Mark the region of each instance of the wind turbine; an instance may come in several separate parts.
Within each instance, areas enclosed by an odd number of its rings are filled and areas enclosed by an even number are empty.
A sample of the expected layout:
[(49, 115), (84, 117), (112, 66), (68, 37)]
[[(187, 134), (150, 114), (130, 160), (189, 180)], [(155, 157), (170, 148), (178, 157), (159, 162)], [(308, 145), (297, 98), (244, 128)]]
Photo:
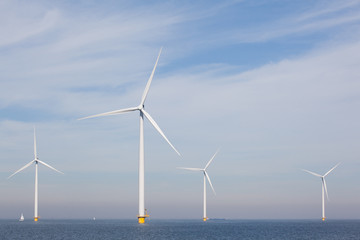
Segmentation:
[(129, 108), (112, 111), (81, 118), (79, 120), (90, 118), (120, 114), (135, 111), (139, 111), (140, 115), (140, 132), (139, 155), (139, 214), (137, 215), (139, 224), (145, 223), (145, 218), (150, 216), (146, 212), (145, 208), (144, 185), (144, 132), (143, 127), (144, 115), (148, 119), (153, 126), (174, 150), (179, 156), (180, 154), (167, 138), (156, 122), (144, 108), (144, 104), (153, 78), (158, 62), (162, 49), (161, 48), (159, 53), (155, 64), (151, 74), (149, 78), (144, 91), (139, 106)]
[(209, 176), (206, 170), (209, 166), (219, 151), (218, 149), (217, 151), (212, 157), (203, 169), (201, 168), (192, 168), (178, 167), (178, 169), (183, 169), (193, 171), (198, 171), (203, 172), (203, 193), (203, 221), (207, 221), (206, 204), (206, 180), (209, 182), (210, 186), (211, 187), (214, 194), (216, 195), (215, 191), (212, 184)]
[(322, 184), (322, 221), (325, 221), (326, 217), (325, 216), (325, 200), (324, 193), (325, 191), (328, 201), (329, 199), (327, 189), (325, 178), (328, 174), (334, 170), (340, 163), (339, 163), (336, 165), (323, 175), (318, 174), (310, 171), (309, 170), (301, 169), (304, 171), (309, 173), (313, 175), (321, 178)]
[(35, 163), (35, 190), (34, 217), (34, 221), (38, 221), (39, 218), (38, 213), (38, 165), (39, 163), (53, 170), (62, 174), (64, 174), (62, 172), (58, 170), (44, 162), (38, 159), (37, 152), (36, 138), (35, 127), (34, 129), (34, 160), (33, 160), (18, 170), (8, 177), (8, 179), (9, 179), (16, 174), (20, 172), (28, 167), (32, 164)]

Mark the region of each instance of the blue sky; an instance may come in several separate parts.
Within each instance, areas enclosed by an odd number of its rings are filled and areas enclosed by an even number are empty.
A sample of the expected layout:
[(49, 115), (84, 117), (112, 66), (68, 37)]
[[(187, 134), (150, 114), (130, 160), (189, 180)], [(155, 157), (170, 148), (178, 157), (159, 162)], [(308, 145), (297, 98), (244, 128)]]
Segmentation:
[(150, 124), (145, 121), (146, 205), (152, 218), (202, 218), (202, 175), (179, 170), (175, 167), (203, 167), (219, 147), (222, 149), (208, 170), (217, 195), (208, 194), (208, 217), (232, 218), (320, 218), (321, 181), (299, 169), (303, 168), (323, 174), (338, 162), (343, 162), (327, 179), (330, 200), (327, 204), (327, 218), (359, 218), (360, 142), (359, 120), (360, 92), (359, 80), (360, 74), (360, 3), (356, 1), (176, 1), (76, 1), (0, 1), (0, 119), (1, 187), (0, 209), (3, 218), (16, 218), (22, 211), (29, 219), (33, 212), (33, 191), (34, 169), (28, 169), (6, 181), (7, 176), (33, 159), (33, 125), (37, 128), (39, 158), (66, 173), (62, 175), (40, 167), (39, 214), (44, 218), (134, 218), (137, 213), (138, 115), (133, 113), (110, 117), (77, 121), (80, 117), (138, 105), (144, 88), (161, 46), (163, 50), (146, 103), (146, 108), (182, 155), (178, 157)]

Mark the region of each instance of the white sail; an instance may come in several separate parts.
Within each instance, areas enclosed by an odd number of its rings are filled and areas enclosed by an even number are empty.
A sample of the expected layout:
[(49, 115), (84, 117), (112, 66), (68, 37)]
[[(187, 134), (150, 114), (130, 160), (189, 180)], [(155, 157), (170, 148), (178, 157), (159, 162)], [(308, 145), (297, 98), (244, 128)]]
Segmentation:
[(21, 216), (19, 220), (20, 221), (24, 221), (24, 217), (22, 212), (21, 215)]

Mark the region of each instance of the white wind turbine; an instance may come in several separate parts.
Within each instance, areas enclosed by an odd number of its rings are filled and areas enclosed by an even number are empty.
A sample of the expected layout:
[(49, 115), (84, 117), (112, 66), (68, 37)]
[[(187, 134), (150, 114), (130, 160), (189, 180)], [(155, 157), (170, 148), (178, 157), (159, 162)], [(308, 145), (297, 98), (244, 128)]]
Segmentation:
[(35, 127), (34, 129), (34, 160), (32, 160), (32, 161), (21, 168), (8, 177), (8, 179), (30, 166), (31, 164), (35, 163), (35, 190), (34, 217), (34, 221), (38, 221), (39, 218), (38, 213), (38, 163), (39, 163), (49, 168), (62, 174), (64, 174), (62, 172), (56, 169), (44, 162), (38, 159), (37, 152), (36, 138)]
[(153, 118), (151, 117), (149, 113), (145, 111), (144, 106), (145, 101), (155, 72), (162, 49), (161, 48), (159, 53), (155, 64), (151, 74), (149, 78), (142, 96), (140, 104), (136, 107), (129, 108), (117, 110), (109, 112), (103, 113), (81, 118), (79, 120), (90, 118), (120, 114), (135, 111), (139, 111), (140, 115), (140, 132), (139, 155), (139, 206), (138, 223), (144, 223), (146, 217), (149, 217), (145, 211), (144, 183), (144, 132), (143, 127), (144, 115), (154, 127), (167, 142), (175, 151), (179, 156), (180, 154), (171, 143), (167, 138)]
[(324, 192), (325, 192), (328, 200), (329, 200), (327, 189), (325, 178), (328, 174), (334, 170), (340, 163), (339, 163), (336, 165), (323, 175), (318, 174), (310, 171), (309, 170), (301, 169), (304, 171), (309, 173), (313, 175), (321, 178), (322, 182), (322, 219), (324, 222), (326, 218), (325, 215), (325, 196)]
[(212, 157), (203, 169), (201, 168), (192, 168), (178, 167), (178, 169), (183, 169), (193, 171), (198, 171), (203, 172), (203, 210), (203, 221), (207, 221), (206, 204), (206, 180), (209, 182), (210, 186), (211, 187), (214, 194), (216, 195), (215, 191), (212, 184), (209, 176), (206, 170), (209, 166), (219, 151), (218, 149), (217, 151)]

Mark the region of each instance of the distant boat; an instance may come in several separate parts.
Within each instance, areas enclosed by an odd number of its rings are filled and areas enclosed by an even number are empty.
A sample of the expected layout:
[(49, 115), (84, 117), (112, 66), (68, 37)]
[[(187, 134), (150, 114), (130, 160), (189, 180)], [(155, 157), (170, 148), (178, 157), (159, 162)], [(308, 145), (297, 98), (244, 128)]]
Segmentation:
[(19, 220), (20, 221), (24, 221), (24, 217), (22, 212), (21, 215), (21, 216)]
[(93, 218), (94, 222), (96, 219), (94, 216)]

